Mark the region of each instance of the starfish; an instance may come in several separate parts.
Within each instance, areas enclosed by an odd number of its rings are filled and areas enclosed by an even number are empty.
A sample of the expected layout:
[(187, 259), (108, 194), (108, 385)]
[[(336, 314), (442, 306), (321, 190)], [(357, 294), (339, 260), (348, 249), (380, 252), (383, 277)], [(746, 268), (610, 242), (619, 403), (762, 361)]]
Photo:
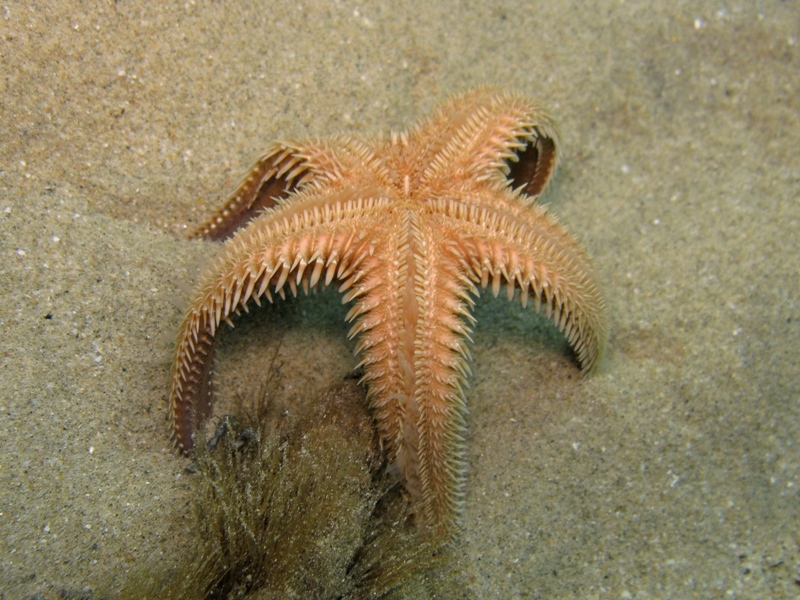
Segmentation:
[(427, 120), (403, 133), (368, 141), (345, 135), (328, 140), (273, 144), (262, 156), (226, 203), (198, 231), (197, 236), (226, 241), (220, 256), (204, 276), (182, 324), (173, 363), (169, 413), (177, 447), (187, 455), (193, 448), (192, 434), (211, 412), (210, 376), (215, 337), (222, 322), (266, 298), (336, 284), (344, 303), (353, 303), (345, 319), (355, 322), (348, 335), (359, 338), (355, 348), (382, 443), (403, 479), (422, 525), (437, 533), (452, 530), (463, 502), (465, 406), (464, 389), (470, 374), (468, 345), (473, 324), (473, 298), (485, 287), (543, 311), (566, 336), (585, 375), (596, 368), (605, 345), (604, 303), (595, 284), (590, 259), (566, 229), (536, 201), (550, 180), (558, 161), (558, 137), (554, 124), (536, 103), (523, 96), (482, 89), (458, 95), (438, 108)]

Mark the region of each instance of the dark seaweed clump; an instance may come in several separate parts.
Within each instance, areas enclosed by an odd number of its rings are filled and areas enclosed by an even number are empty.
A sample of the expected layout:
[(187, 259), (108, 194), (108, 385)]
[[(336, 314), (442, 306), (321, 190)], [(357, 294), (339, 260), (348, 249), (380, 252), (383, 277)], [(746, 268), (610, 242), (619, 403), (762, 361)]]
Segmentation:
[(419, 531), (412, 521), (398, 485), (384, 472), (381, 453), (362, 390), (353, 380), (332, 388), (306, 407), (293, 422), (282, 416), (282, 410), (269, 402), (265, 392), (252, 418), (244, 414), (223, 419), (212, 439), (195, 444), (198, 485), (196, 507), (199, 545), (181, 558), (178, 567), (162, 573), (155, 562), (130, 575), (119, 594), (98, 593), (95, 597), (174, 599), (293, 598), (423, 598), (431, 595), (427, 580), (444, 565), (448, 555), (445, 542)]

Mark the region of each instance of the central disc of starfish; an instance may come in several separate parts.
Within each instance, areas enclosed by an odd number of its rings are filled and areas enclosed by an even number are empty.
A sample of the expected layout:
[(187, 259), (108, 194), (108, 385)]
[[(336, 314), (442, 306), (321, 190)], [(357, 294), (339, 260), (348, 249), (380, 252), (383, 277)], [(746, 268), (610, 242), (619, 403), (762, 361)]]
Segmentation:
[(473, 299), (484, 287), (544, 310), (568, 339), (585, 374), (598, 364), (605, 342), (603, 303), (596, 287), (589, 258), (563, 226), (536, 201), (552, 176), (558, 157), (558, 137), (552, 122), (533, 101), (521, 96), (478, 90), (451, 99), (420, 125), (388, 139), (364, 140), (345, 136), (328, 140), (276, 144), (259, 160), (228, 201), (197, 233), (208, 238), (227, 240), (219, 258), (203, 278), (181, 327), (173, 368), (170, 414), (177, 446), (185, 453), (192, 451), (192, 434), (211, 411), (209, 378), (215, 336), (221, 322), (253, 303), (320, 285), (336, 285), (351, 308), (348, 313), (369, 392), (369, 400), (382, 439), (413, 498), (422, 524), (436, 531), (449, 531), (462, 502), (465, 401), (463, 391), (469, 371)]

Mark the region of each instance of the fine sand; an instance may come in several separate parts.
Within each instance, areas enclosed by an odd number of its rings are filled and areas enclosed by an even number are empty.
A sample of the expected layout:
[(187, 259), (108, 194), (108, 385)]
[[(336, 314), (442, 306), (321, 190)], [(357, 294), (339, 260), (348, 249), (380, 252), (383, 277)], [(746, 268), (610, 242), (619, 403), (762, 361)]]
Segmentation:
[[(168, 563), (190, 542), (192, 476), (172, 450), (165, 421), (173, 341), (197, 273), (217, 249), (210, 243), (186, 241), (185, 232), (229, 191), (270, 140), (353, 132), (372, 136), (404, 128), (454, 91), (484, 83), (519, 90), (542, 100), (560, 124), (565, 150), (563, 165), (544, 200), (593, 255), (610, 313), (610, 346), (601, 372), (583, 381), (564, 342), (541, 318), (501, 299), (482, 298), (478, 304), (469, 418), (467, 498), (453, 569), (432, 579), (431, 590), (446, 598), (792, 598), (800, 595), (800, 22), (797, 2), (543, 2), (408, 2), (66, 2), (46, 1), (3, 5), (0, 79), (0, 589), (2, 598), (86, 597), (103, 577), (120, 578), (154, 554)], [(286, 393), (315, 393), (346, 375), (356, 364), (335, 293), (288, 302), (229, 335), (219, 368), (222, 395), (249, 394), (261, 383), (235, 377), (237, 363), (270, 360), (277, 348)]]

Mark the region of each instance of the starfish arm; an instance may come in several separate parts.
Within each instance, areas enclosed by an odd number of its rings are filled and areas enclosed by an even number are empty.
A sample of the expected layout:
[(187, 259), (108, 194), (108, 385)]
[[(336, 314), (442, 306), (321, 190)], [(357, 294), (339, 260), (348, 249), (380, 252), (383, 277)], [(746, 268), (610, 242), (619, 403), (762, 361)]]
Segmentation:
[(471, 339), (471, 325), (475, 322), (471, 312), (473, 305), (471, 294), (476, 289), (461, 267), (458, 255), (442, 229), (430, 222), (420, 220), (415, 227), (415, 257), (417, 268), (414, 285), (419, 315), (416, 327), (414, 352), (415, 402), (418, 409), (415, 426), (418, 436), (418, 479), (420, 484), (423, 523), (435, 531), (451, 530), (463, 504), (463, 484), (465, 476), (464, 445), (466, 405), (463, 392), (471, 373), (468, 362), (471, 357), (467, 344)]
[(434, 193), (447, 190), (454, 180), (487, 181), (510, 183), (531, 198), (538, 197), (547, 186), (558, 163), (558, 134), (555, 125), (542, 108), (529, 98), (515, 94), (481, 89), (457, 97), (442, 106), (430, 119), (410, 135), (416, 140), (425, 140), (418, 158), (421, 169), (420, 185), (429, 187)]
[(302, 146), (277, 143), (272, 145), (255, 163), (221, 207), (194, 231), (191, 237), (200, 237), (217, 241), (229, 238), (265, 209), (275, 206), (278, 198), (285, 198), (313, 178), (315, 174), (310, 171), (306, 160), (302, 155)]
[(389, 450), (389, 458), (401, 474), (412, 497), (420, 503), (420, 519), (431, 530), (442, 531), (450, 529), (461, 505), (463, 474), (463, 438), (465, 406), (462, 391), (469, 373), (467, 344), (470, 332), (473, 284), (460, 267), (460, 257), (453, 253), (449, 243), (441, 244), (441, 232), (432, 230), (415, 211), (398, 211), (398, 217), (385, 226), (386, 242), (378, 245), (375, 253), (360, 265), (358, 279), (351, 286), (348, 280), (341, 285), (348, 290), (343, 301), (355, 300), (347, 319), (356, 319), (350, 335), (360, 335), (357, 347), (378, 429)]
[(417, 313), (413, 293), (413, 273), (409, 275), (409, 266), (411, 247), (409, 237), (409, 215), (407, 211), (398, 211), (393, 219), (387, 214), (380, 242), (375, 245), (375, 251), (361, 263), (357, 272), (351, 274), (341, 283), (340, 290), (344, 291), (343, 301), (353, 303), (346, 317), (347, 321), (355, 321), (348, 336), (359, 338), (354, 352), (361, 357), (359, 365), (364, 371), (362, 382), (368, 384), (368, 396), (381, 438), (389, 447), (391, 460), (401, 465), (416, 461), (416, 443), (406, 444), (407, 437), (414, 434), (408, 426), (415, 384), (413, 367), (414, 355), (414, 333), (417, 320)]
[(340, 188), (344, 186), (357, 187), (387, 177), (386, 170), (375, 156), (370, 145), (353, 138), (343, 136), (337, 139), (273, 144), (255, 163), (230, 196), (214, 214), (195, 230), (191, 237), (200, 237), (212, 240), (226, 240), (266, 209), (274, 207), (282, 200), (308, 187), (319, 190), (324, 187), (331, 188), (333, 182), (338, 182)]
[(495, 298), (504, 287), (510, 300), (517, 289), (524, 308), (532, 298), (536, 311), (543, 307), (547, 315), (565, 335), (576, 354), (584, 374), (594, 371), (601, 360), (606, 343), (605, 306), (594, 279), (593, 269), (589, 257), (562, 225), (541, 206), (532, 205), (519, 212), (509, 212), (482, 204), (442, 200), (435, 205), (449, 225), (454, 243), (460, 254), (462, 267), (476, 285), (484, 289), (491, 286)]
[(272, 292), (284, 296), (286, 287), (295, 295), (299, 284), (306, 291), (321, 282), (328, 284), (357, 268), (362, 259), (374, 252), (374, 238), (367, 234), (378, 227), (381, 212), (386, 210), (386, 199), (353, 197), (348, 193), (343, 199), (335, 194), (326, 198), (305, 197), (306, 209), (301, 211), (292, 203), (270, 210), (227, 243), (225, 251), (205, 276), (181, 326), (173, 364), (170, 400), (170, 417), (177, 447), (186, 454), (193, 449), (192, 434), (210, 410), (209, 379), (214, 340), (222, 320), (231, 323), (230, 317), (241, 310), (247, 311), (249, 302), (259, 303), (262, 296), (272, 301)]

